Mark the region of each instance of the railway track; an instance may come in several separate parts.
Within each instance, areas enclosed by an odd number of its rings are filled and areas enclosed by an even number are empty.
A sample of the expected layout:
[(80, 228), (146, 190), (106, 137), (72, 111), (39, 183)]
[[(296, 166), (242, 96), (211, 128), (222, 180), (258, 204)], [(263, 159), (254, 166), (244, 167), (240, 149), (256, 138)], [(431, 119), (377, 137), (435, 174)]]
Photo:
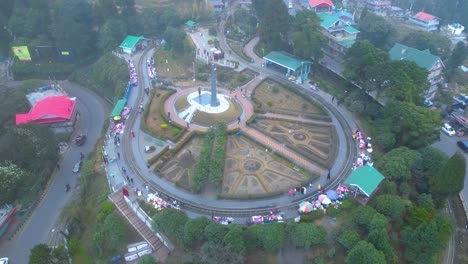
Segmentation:
[[(164, 189), (157, 183), (146, 177), (147, 170), (143, 171), (137, 163), (132, 151), (130, 129), (125, 129), (122, 143), (122, 147), (124, 159), (127, 165), (128, 170), (133, 176), (136, 179), (144, 185), (148, 185), (151, 190), (157, 191), (162, 198), (170, 200), (174, 199), (180, 202), (185, 210), (204, 215), (230, 216), (233, 217), (249, 217), (253, 215), (266, 214), (272, 210), (288, 211), (292, 210), (296, 210), (300, 202), (317, 197), (321, 193), (317, 191), (305, 195), (286, 204), (271, 204), (265, 198), (265, 206), (246, 208), (227, 208), (215, 207), (190, 201), (169, 192)], [(348, 176), (351, 171), (352, 165), (357, 153), (356, 147), (354, 141), (349, 137), (345, 136), (346, 140), (343, 142), (346, 146), (343, 151), (347, 152), (346, 161), (341, 167), (338, 173), (324, 188), (334, 188)], [(307, 94), (320, 102), (326, 107), (329, 112), (335, 116), (340, 124), (346, 135), (351, 135), (352, 131), (351, 126), (338, 110), (333, 107), (330, 103), (320, 101), (318, 94)], [(136, 102), (141, 102), (144, 96), (142, 86), (144, 88), (146, 71), (144, 66), (148, 53), (152, 49), (147, 49), (140, 58), (137, 64), (137, 68), (139, 83), (138, 93)], [(135, 110), (130, 115), (126, 123), (126, 127), (133, 127), (137, 118), (140, 116)], [(292, 84), (277, 76), (271, 75), (268, 77), (283, 84)]]

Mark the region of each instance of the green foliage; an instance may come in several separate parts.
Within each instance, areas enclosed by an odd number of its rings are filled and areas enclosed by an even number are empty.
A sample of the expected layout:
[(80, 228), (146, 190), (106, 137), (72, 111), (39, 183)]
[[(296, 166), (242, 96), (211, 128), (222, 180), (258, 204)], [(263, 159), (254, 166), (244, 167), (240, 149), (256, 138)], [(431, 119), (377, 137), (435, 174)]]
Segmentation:
[(187, 245), (193, 245), (195, 241), (202, 241), (204, 237), (204, 231), (207, 225), (210, 224), (210, 220), (208, 218), (204, 217), (200, 217), (193, 219), (189, 219), (186, 223), (184, 227), (184, 243)]
[(346, 256), (345, 263), (348, 264), (353, 264), (357, 263), (364, 264), (384, 264), (386, 263), (384, 254), (380, 251), (376, 249), (373, 245), (365, 241), (359, 241), (356, 246), (352, 248), (348, 255)]
[(397, 258), (396, 254), (395, 254), (391, 244), (390, 243), (388, 235), (388, 231), (384, 228), (379, 228), (381, 229), (375, 229), (370, 232), (368, 236), (368, 241), (374, 245), (376, 249), (381, 251), (384, 253), (387, 263), (394, 263)]
[(224, 237), (229, 231), (229, 229), (224, 225), (218, 224), (214, 222), (212, 222), (206, 226), (204, 230), (204, 236), (206, 241), (212, 242), (215, 244), (221, 244), (223, 241)]
[(121, 41), (125, 38), (127, 31), (127, 26), (125, 21), (117, 19), (108, 19), (104, 24), (99, 31), (97, 44), (100, 49), (104, 51), (111, 51), (116, 49), (119, 45)]
[[(365, 83), (369, 80), (373, 79), (370, 73), (376, 66), (388, 60), (388, 54), (372, 45), (369, 41), (358, 41), (348, 50), (345, 56), (345, 67), (344, 76), (349, 80), (351, 80), (362, 86)], [(373, 90), (372, 88), (366, 86), (365, 89), (368, 90)]]
[(138, 263), (136, 264), (156, 264), (156, 261), (152, 255), (145, 255), (143, 256), (138, 259)]
[(448, 158), (446, 154), (440, 150), (430, 146), (417, 150), (421, 153), (421, 161), (413, 170), (413, 178), (414, 184), (419, 193), (430, 193), (430, 188), (429, 179), (438, 173), (439, 173), (443, 165), (447, 160)]
[(242, 228), (236, 225), (231, 225), (233, 226), (229, 226), (229, 232), (224, 236), (223, 241), (226, 249), (235, 253), (242, 255), (244, 255), (246, 251), (246, 248), (245, 243), (243, 237), (243, 232)]
[(29, 258), (29, 264), (64, 264), (68, 263), (68, 256), (66, 250), (63, 245), (53, 249), (49, 247), (45, 244), (38, 244), (32, 248)]
[(377, 211), (383, 214), (393, 220), (400, 219), (405, 215), (407, 208), (411, 207), (411, 201), (401, 199), (399, 196), (384, 194), (386, 195), (381, 195), (375, 198), (376, 205), (375, 207)]
[(384, 156), (377, 165), (381, 172), (387, 179), (404, 181), (412, 178), (411, 170), (414, 168), (421, 158), (419, 152), (409, 149), (405, 147), (401, 147), (392, 150), (386, 154)]
[(396, 36), (396, 30), (393, 25), (389, 22), (383, 17), (375, 14), (371, 12), (362, 12), (358, 26), (360, 31), (359, 38), (367, 40), (378, 48), (387, 49), (393, 45), (393, 40)]
[(468, 49), (463, 42), (459, 41), (456, 45), (452, 52), (451, 56), (449, 58), (446, 66), (448, 74), (451, 78), (455, 69), (462, 64), (468, 55)]
[(124, 94), (129, 78), (128, 68), (125, 61), (115, 56), (110, 53), (106, 53), (94, 64), (82, 71), (76, 73), (72, 76), (72, 80), (76, 81), (81, 84), (90, 88), (100, 95), (109, 99), (116, 98), (121, 98)]
[(425, 222), (429, 222), (436, 218), (437, 216), (437, 212), (434, 207), (414, 207), (410, 212), (409, 214), (408, 223), (414, 228), (420, 225), (421, 223)]
[(28, 177), (27, 172), (9, 161), (5, 161), (0, 164), (0, 184), (2, 187), (0, 194), (0, 204), (12, 204), (18, 196), (18, 191), (22, 188), (20, 188), (24, 178)]
[(436, 263), (437, 259), (438, 253), (442, 251), (447, 242), (453, 227), (446, 217), (442, 216), (438, 216), (437, 218), (429, 222), (423, 222), (414, 229), (409, 227), (402, 231), (401, 236), (406, 246), (406, 249), (404, 253), (404, 257), (407, 263)]
[(289, 26), (288, 21), (288, 11), (286, 5), (280, 0), (258, 0), (253, 2), (253, 6), (256, 12), (259, 22), (259, 29), (262, 34), (262, 41), (266, 46), (268, 50), (276, 50), (280, 48), (282, 43), (281, 38), (281, 34), (286, 34)]
[(356, 230), (351, 228), (347, 228), (340, 234), (337, 240), (347, 251), (351, 250), (352, 248), (356, 246), (357, 243), (361, 240), (360, 236)]
[(258, 231), (258, 236), (260, 244), (263, 249), (267, 251), (273, 252), (278, 250), (283, 247), (284, 235), (284, 225), (280, 223), (272, 223), (265, 225), (261, 225), (261, 229), (260, 227)]
[(405, 36), (401, 41), (401, 43), (406, 45), (420, 50), (424, 50), (429, 49), (430, 52), (435, 55), (440, 56), (442, 60), (446, 60), (450, 54), (451, 48), (451, 42), (448, 37), (444, 34), (440, 32), (427, 32), (422, 30), (418, 30)]
[(291, 223), (287, 229), (288, 235), (290, 240), (294, 246), (309, 249), (311, 246), (326, 243), (326, 239), (327, 233), (326, 229), (322, 226), (318, 226), (310, 223)]
[(321, 32), (322, 28), (320, 25), (321, 20), (320, 19), (315, 12), (305, 9), (298, 12), (294, 18), (293, 24), (295, 28), (295, 32), (292, 34), (294, 51), (294, 55), (304, 59), (312, 58), (316, 61), (323, 56), (322, 51), (322, 47), (326, 44), (327, 40), (325, 36)]
[(392, 181), (388, 180), (385, 180), (383, 183), (383, 189), (386, 195), (387, 194), (396, 194), (397, 188), (396, 183)]
[(175, 237), (178, 241), (182, 243), (184, 238), (184, 233), (185, 225), (188, 220), (188, 218), (186, 214), (176, 209), (172, 208), (168, 208), (153, 216), (153, 229), (160, 231), (169, 236)]
[(416, 199), (416, 202), (419, 207), (426, 207), (435, 208), (435, 207), (434, 203), (432, 199), (432, 195), (431, 194), (421, 193), (423, 194), (419, 194)]
[(316, 220), (321, 219), (324, 215), (323, 210), (315, 210), (309, 213), (310, 214), (301, 215), (301, 222), (310, 223), (314, 222)]
[(444, 164), (439, 173), (433, 176), (430, 181), (432, 194), (433, 194), (437, 201), (436, 204), (439, 206), (443, 205), (446, 196), (458, 194), (463, 188), (464, 184), (464, 179), (466, 171), (466, 161), (462, 153), (457, 152)]
[(103, 227), (105, 233), (106, 241), (107, 246), (108, 244), (108, 249), (114, 249), (119, 248), (126, 245), (127, 237), (127, 227), (124, 221), (119, 215), (115, 214), (110, 214), (105, 218), (104, 222)]
[(401, 182), (399, 185), (399, 190), (401, 195), (405, 197), (407, 197), (410, 193), (410, 188), (407, 182)]
[(361, 206), (357, 208), (358, 209), (354, 212), (354, 216), (353, 219), (356, 224), (361, 225), (369, 225), (371, 221), (378, 212), (377, 212), (373, 207), (366, 205), (365, 206)]

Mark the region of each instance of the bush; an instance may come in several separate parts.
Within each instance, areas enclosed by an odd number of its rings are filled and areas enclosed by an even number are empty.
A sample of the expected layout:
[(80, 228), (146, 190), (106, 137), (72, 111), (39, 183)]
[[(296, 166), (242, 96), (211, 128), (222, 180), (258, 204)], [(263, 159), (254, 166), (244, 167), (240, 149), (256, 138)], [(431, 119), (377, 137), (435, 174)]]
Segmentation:
[(397, 190), (397, 188), (395, 182), (392, 181), (388, 181), (388, 180), (384, 182), (384, 192), (387, 194), (395, 194)]
[(309, 223), (314, 222), (314, 221), (322, 218), (324, 214), (324, 211), (322, 210), (317, 210), (310, 212), (311, 213), (305, 215), (301, 215), (301, 222)]
[(272, 88), (272, 92), (275, 94), (279, 93), (280, 89), (279, 89), (278, 85), (274, 85)]
[(272, 101), (268, 101), (267, 104), (269, 107), (272, 107), (273, 105)]
[(160, 128), (165, 129), (169, 126), (168, 125), (164, 123), (162, 124), (160, 124)]
[(400, 182), (399, 188), (399, 192), (400, 190), (401, 195), (407, 197), (410, 193), (410, 188), (408, 184), (409, 183), (403, 182), (401, 184)]
[(173, 128), (172, 130), (172, 134), (173, 136), (177, 136), (180, 132), (181, 131), (177, 128)]

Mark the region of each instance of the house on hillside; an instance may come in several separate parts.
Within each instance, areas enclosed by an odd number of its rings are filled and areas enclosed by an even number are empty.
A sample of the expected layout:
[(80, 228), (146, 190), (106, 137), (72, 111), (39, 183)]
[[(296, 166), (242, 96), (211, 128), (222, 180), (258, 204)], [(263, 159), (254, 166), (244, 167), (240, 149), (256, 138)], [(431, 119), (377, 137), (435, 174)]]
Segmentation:
[(348, 178), (344, 181), (344, 185), (348, 187), (352, 192), (354, 198), (362, 204), (365, 205), (376, 191), (379, 185), (384, 179), (384, 177), (378, 170), (371, 166), (360, 166), (354, 170)]
[(71, 98), (65, 95), (61, 95), (59, 96), (50, 96), (43, 99), (34, 104), (31, 109), (29, 113), (19, 114), (16, 115), (16, 125), (32, 122), (39, 124), (46, 124), (52, 127), (60, 127), (73, 126), (76, 116), (77, 111), (75, 106), (76, 98)]
[(297, 83), (302, 83), (307, 80), (311, 69), (312, 62), (305, 60), (301, 60), (288, 53), (281, 51), (272, 51), (263, 57), (264, 63), (266, 67), (280, 72), (284, 74), (288, 79)]
[(135, 36), (127, 35), (125, 39), (122, 42), (119, 47), (123, 50), (121, 51), (128, 54), (134, 54), (137, 50), (138, 49), (143, 49), (144, 47), (143, 43), (144, 41), (144, 37), (142, 36)]
[(430, 87), (427, 91), (424, 97), (429, 100), (433, 98), (438, 88), (438, 84), (443, 80), (442, 73), (444, 65), (440, 57), (431, 54), (429, 50), (425, 50), (423, 51), (397, 43), (396, 43), (389, 52), (390, 59), (395, 60), (402, 60), (413, 61), (419, 66), (427, 70), (428, 72), (428, 80), (430, 84)]
[(391, 1), (385, 0), (366, 0), (366, 6), (368, 10), (377, 14), (384, 15), (388, 12), (387, 11), (391, 6)]
[(218, 0), (211, 0), (211, 4), (213, 7), (213, 11), (215, 12), (219, 12), (224, 11), (225, 5), (223, 2), (224, 1)]
[(327, 45), (323, 49), (324, 54), (328, 57), (339, 63), (342, 62), (347, 51), (355, 42), (359, 30), (350, 25), (350, 21), (342, 19), (338, 14), (319, 13), (319, 16), (321, 20), (322, 33), (326, 36), (328, 40)]
[(336, 8), (331, 0), (309, 0), (309, 3), (310, 9), (317, 13), (330, 12), (331, 12)]
[(440, 22), (440, 20), (438, 17), (422, 12), (418, 12), (417, 14), (409, 18), (409, 22), (426, 31), (433, 31), (438, 30)]

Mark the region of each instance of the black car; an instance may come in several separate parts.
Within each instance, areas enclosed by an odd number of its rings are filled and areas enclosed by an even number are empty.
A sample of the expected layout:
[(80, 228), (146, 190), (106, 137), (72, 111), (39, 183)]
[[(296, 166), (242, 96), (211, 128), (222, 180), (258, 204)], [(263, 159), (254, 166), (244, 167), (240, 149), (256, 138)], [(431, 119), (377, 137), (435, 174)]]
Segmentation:
[(468, 152), (468, 140), (464, 140), (460, 141), (457, 141), (457, 144), (465, 153)]

